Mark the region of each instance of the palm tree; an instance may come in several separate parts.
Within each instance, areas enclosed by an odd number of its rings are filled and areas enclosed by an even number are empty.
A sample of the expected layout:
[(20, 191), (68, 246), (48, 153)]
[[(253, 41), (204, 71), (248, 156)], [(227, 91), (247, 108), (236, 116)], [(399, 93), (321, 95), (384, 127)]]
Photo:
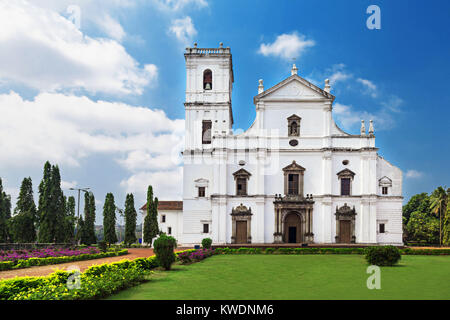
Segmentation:
[(430, 198), (431, 198), (431, 203), (430, 207), (432, 211), (435, 215), (439, 217), (439, 242), (441, 246), (442, 244), (442, 212), (445, 212), (446, 210), (447, 201), (448, 195), (446, 191), (446, 187), (439, 186), (436, 190), (433, 191), (433, 192)]

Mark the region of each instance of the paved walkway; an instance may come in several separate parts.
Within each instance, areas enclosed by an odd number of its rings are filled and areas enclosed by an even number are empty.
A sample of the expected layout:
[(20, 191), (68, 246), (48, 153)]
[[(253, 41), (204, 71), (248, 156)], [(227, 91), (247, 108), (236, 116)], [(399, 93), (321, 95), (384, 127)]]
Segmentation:
[[(82, 272), (91, 266), (105, 263), (109, 263), (125, 259), (132, 260), (138, 258), (144, 257), (148, 257), (154, 255), (153, 249), (133, 248), (128, 250), (129, 253), (127, 255), (105, 258), (89, 260), (80, 261), (76, 261), (68, 263), (58, 264), (43, 266), (39, 266), (14, 270), (0, 271), (0, 279), (28, 276), (44, 276), (54, 272), (54, 269), (66, 269), (70, 267), (78, 267)], [(184, 250), (182, 247), (176, 250), (177, 251)]]

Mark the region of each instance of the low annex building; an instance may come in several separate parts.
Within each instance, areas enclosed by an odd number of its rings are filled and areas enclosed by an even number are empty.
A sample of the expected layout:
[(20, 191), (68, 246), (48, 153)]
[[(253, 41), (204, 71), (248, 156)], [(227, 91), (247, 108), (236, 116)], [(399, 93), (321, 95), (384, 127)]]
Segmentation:
[(248, 130), (238, 134), (233, 133), (232, 90), (234, 81), (231, 50), (221, 44), (219, 48), (187, 48), (185, 54), (187, 76), (185, 109), (186, 113), (183, 188), (183, 202), (161, 201), (159, 205), (159, 221), (162, 231), (172, 235), (183, 245), (199, 244), (203, 238), (210, 237), (214, 244), (283, 243), (346, 243), (402, 245), (402, 171), (379, 155), (375, 142), (374, 124), (370, 121), (368, 131), (362, 119), (360, 135), (348, 134), (338, 127), (332, 117), (334, 97), (331, 93), (329, 81), (325, 80), (324, 89), (320, 88), (300, 76), (297, 67), (293, 65), (290, 76), (268, 89), (264, 88), (263, 80), (259, 80), (258, 93), (253, 100), (256, 111), (256, 118)]

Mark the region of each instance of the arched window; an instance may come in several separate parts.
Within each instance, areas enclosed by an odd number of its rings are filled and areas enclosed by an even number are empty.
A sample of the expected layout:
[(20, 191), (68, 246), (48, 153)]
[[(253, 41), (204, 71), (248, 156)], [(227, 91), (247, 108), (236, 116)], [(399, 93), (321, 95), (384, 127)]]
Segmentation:
[(203, 86), (204, 90), (212, 90), (212, 71), (209, 69), (208, 69), (204, 71), (203, 76)]

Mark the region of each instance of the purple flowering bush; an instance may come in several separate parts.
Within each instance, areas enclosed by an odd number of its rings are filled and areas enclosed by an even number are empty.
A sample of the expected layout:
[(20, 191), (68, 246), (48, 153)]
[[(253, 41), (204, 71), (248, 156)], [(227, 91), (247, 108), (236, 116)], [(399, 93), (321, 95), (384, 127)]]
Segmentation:
[(9, 261), (16, 262), (19, 260), (26, 260), (32, 258), (43, 258), (54, 257), (73, 256), (77, 256), (85, 254), (91, 255), (100, 253), (99, 249), (95, 247), (79, 248), (54, 248), (51, 247), (42, 249), (22, 250), (0, 250), (0, 262), (5, 261)]
[(191, 250), (178, 253), (178, 258), (181, 262), (183, 264), (187, 264), (195, 262), (198, 262), (204, 259), (213, 255), (213, 250), (211, 249), (199, 249), (193, 251)]

